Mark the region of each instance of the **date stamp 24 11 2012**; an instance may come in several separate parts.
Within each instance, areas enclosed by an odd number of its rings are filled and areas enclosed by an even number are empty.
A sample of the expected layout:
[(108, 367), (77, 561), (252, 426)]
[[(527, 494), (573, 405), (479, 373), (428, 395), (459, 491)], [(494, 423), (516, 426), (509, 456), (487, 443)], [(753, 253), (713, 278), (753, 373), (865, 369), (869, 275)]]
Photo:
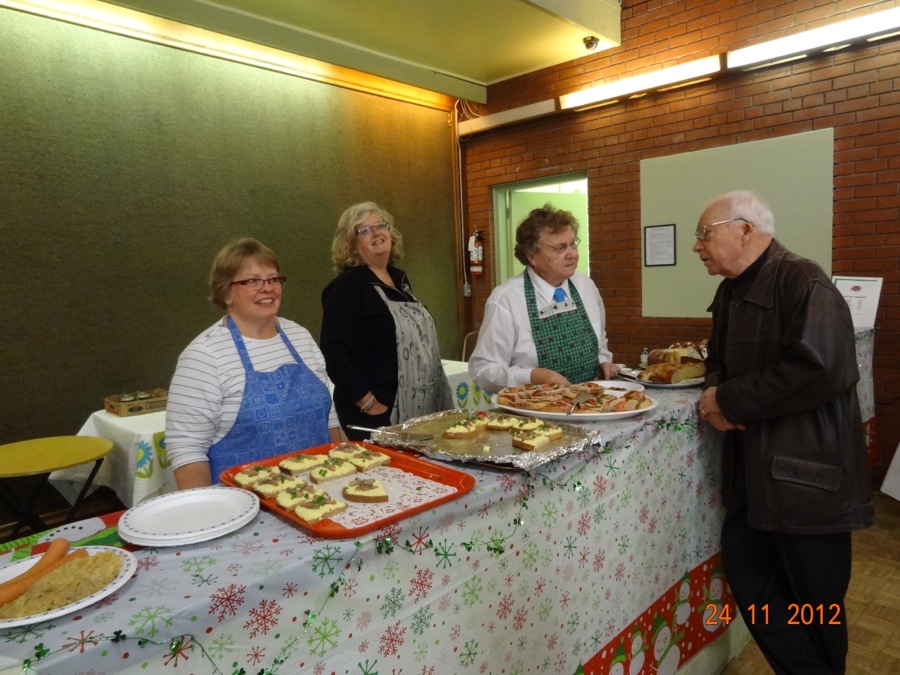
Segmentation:
[[(843, 623), (842, 616), (842, 608), (836, 602), (829, 605), (805, 603), (789, 603), (784, 621), (788, 625), (839, 625)], [(706, 622), (708, 625), (729, 624), (732, 620), (730, 605), (718, 605), (711, 603), (706, 608), (707, 612), (713, 611), (707, 614)], [(750, 624), (770, 625), (770, 609), (769, 604), (756, 605), (752, 604), (747, 607), (747, 619)]]

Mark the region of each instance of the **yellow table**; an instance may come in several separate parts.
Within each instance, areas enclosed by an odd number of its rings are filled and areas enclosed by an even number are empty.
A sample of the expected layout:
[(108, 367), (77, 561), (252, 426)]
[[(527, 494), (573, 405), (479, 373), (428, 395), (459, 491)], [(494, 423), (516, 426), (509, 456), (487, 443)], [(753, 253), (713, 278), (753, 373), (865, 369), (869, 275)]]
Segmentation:
[[(48, 527), (34, 510), (35, 504), (51, 472), (57, 470), (75, 466), (93, 461), (94, 465), (70, 511), (64, 523), (72, 521), (104, 458), (113, 447), (112, 442), (104, 438), (81, 436), (60, 436), (34, 439), (0, 445), (0, 497), (20, 519), (11, 535), (14, 540), (24, 522), (28, 523), (36, 533)], [(43, 474), (43, 479), (29, 499), (23, 502), (9, 485), (3, 479)]]

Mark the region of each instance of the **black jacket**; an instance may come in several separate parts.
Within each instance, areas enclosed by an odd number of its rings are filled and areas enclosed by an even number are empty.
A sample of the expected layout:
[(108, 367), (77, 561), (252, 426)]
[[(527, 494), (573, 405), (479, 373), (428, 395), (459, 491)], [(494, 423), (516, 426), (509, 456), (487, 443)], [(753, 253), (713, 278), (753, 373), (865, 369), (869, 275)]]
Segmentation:
[(396, 336), (394, 321), (389, 310), (374, 288), (380, 286), (389, 300), (406, 301), (413, 300), (410, 284), (404, 271), (393, 267), (387, 267), (397, 289), (382, 284), (367, 266), (357, 266), (343, 271), (324, 288), (322, 295), (323, 317), (320, 338), (320, 347), (325, 358), (328, 375), (334, 385), (335, 407), (344, 425), (349, 416), (356, 418), (349, 423), (372, 426), (372, 416), (358, 416), (357, 402), (370, 390), (379, 401), (391, 408), (396, 396), (398, 371)]
[[(870, 476), (866, 462), (864, 435), (856, 389), (859, 374), (856, 361), (854, 328), (847, 303), (818, 265), (788, 251), (777, 241), (773, 241), (756, 277), (743, 299), (724, 308), (733, 279), (721, 282), (709, 311), (713, 312), (713, 331), (708, 351), (706, 386), (717, 386), (716, 399), (727, 420), (746, 425), (746, 430), (728, 432), (724, 460), (723, 496), (727, 504), (734, 468), (735, 445), (741, 446), (744, 457), (749, 525), (758, 529), (797, 533), (825, 533), (855, 530), (873, 523)], [(726, 333), (726, 344), (719, 344)]]

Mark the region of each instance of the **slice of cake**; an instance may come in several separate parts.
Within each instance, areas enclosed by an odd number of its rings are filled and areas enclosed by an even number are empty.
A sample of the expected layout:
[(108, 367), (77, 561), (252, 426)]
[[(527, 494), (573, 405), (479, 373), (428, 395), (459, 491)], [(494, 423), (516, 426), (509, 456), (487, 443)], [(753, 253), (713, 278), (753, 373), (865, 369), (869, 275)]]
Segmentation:
[(332, 517), (342, 512), (349, 507), (346, 503), (330, 497), (326, 494), (322, 494), (301, 502), (294, 508), (294, 512), (298, 518), (310, 524), (314, 524), (326, 518)]
[(550, 442), (548, 437), (533, 431), (520, 431), (512, 434), (512, 446), (531, 451), (537, 450)]
[(298, 454), (283, 460), (279, 463), (279, 467), (285, 471), (293, 475), (300, 475), (315, 468), (326, 462), (330, 458), (326, 455), (320, 454)]
[(382, 484), (379, 480), (371, 478), (359, 478), (351, 480), (343, 489), (342, 494), (343, 498), (350, 502), (369, 503), (374, 503), (387, 502), (389, 497)]
[(473, 419), (464, 419), (450, 426), (442, 435), (446, 438), (460, 438), (458, 439), (472, 438), (479, 434), (486, 425), (487, 421), (477, 421)]
[(509, 430), (518, 424), (517, 418), (511, 415), (505, 414), (492, 414), (487, 420), (487, 429), (492, 430)]
[(556, 440), (562, 438), (564, 433), (561, 427), (545, 422), (539, 425), (534, 431), (539, 434), (546, 436), (551, 440)]
[(333, 458), (326, 458), (326, 461), (312, 469), (309, 474), (309, 477), (312, 482), (318, 484), (357, 473), (357, 469), (350, 461)]
[(525, 417), (520, 419), (520, 421), (517, 427), (519, 430), (526, 431), (533, 431), (539, 427), (543, 423), (539, 419), (532, 417)]
[(363, 448), (359, 452), (347, 458), (349, 462), (355, 466), (359, 471), (363, 472), (380, 466), (384, 466), (389, 464), (391, 460), (390, 456), (384, 453)]

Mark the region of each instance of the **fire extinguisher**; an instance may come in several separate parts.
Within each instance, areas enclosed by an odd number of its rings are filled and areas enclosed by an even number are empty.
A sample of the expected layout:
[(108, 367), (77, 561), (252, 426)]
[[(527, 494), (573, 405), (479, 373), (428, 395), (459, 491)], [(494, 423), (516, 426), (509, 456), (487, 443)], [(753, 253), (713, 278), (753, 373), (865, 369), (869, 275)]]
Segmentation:
[(470, 237), (468, 246), (469, 256), (469, 268), (471, 275), (476, 276), (483, 274), (484, 268), (484, 239), (481, 231), (477, 231)]

